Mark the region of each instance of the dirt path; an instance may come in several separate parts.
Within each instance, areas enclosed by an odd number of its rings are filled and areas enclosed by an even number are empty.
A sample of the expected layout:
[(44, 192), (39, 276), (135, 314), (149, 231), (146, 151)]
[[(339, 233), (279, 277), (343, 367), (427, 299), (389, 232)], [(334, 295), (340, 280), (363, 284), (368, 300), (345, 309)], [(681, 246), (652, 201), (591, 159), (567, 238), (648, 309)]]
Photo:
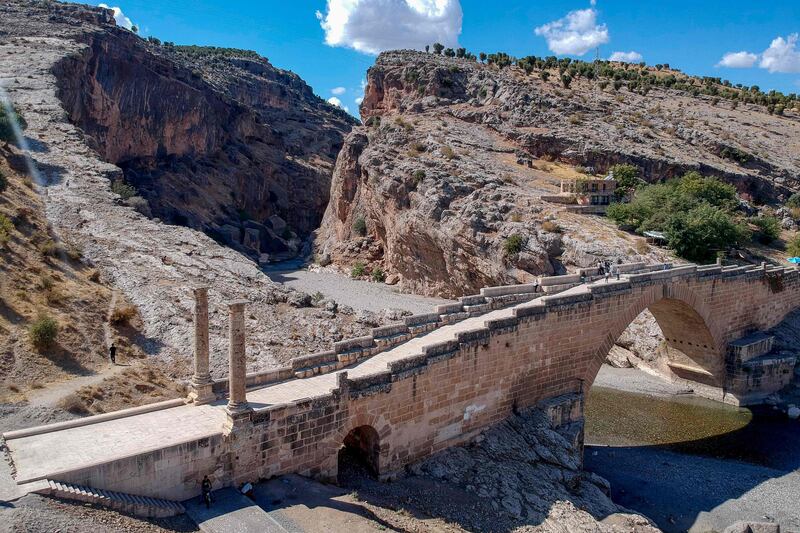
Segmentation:
[(94, 374), (78, 377), (64, 381), (51, 383), (40, 389), (33, 389), (27, 393), (28, 404), (33, 407), (56, 407), (62, 399), (84, 387), (98, 384), (104, 380), (120, 373), (136, 364), (135, 361), (131, 363), (119, 364), (112, 365), (110, 362), (97, 370)]

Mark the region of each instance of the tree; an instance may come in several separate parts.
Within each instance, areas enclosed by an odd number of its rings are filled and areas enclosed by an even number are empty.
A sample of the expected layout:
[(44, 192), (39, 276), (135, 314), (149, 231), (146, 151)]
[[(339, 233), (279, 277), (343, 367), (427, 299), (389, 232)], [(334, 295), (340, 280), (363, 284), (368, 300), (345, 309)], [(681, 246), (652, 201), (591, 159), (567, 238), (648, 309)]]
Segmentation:
[(425, 52), (428, 53), (429, 53), (430, 49), (430, 45), (425, 45)]
[(0, 193), (4, 192), (6, 189), (8, 185), (8, 181), (4, 173), (0, 169)]
[(131, 30), (133, 33), (138, 34), (139, 29), (137, 25), (132, 25)]
[(436, 55), (440, 55), (444, 49), (444, 45), (441, 44), (437, 42), (433, 44), (433, 48), (434, 52)]
[(479, 56), (481, 62), (485, 62), (487, 58), (487, 54), (484, 52), (480, 52)]
[(667, 223), (665, 230), (669, 245), (678, 255), (692, 261), (702, 261), (709, 260), (715, 257), (717, 251), (723, 250), (749, 237), (747, 230), (740, 225), (736, 224), (729, 215), (720, 209), (704, 203), (687, 212), (678, 212), (671, 215)]
[(789, 241), (787, 245), (787, 252), (790, 257), (800, 257), (800, 234), (798, 234)]
[(456, 50), (456, 57), (460, 58), (464, 58), (466, 55), (466, 49), (462, 47)]
[(451, 48), (446, 48), (444, 51), (444, 55), (448, 57), (455, 57), (455, 51)]
[(800, 193), (794, 193), (787, 200), (785, 205), (790, 208), (800, 208)]
[(619, 200), (633, 192), (646, 183), (639, 177), (639, 170), (636, 166), (628, 164), (618, 164), (613, 166), (609, 169), (617, 183), (615, 195)]
[(541, 79), (545, 82), (547, 82), (550, 76), (550, 73), (547, 71), (542, 71), (540, 75)]
[(569, 88), (572, 80), (572, 77), (568, 74), (563, 74), (561, 78), (562, 84), (564, 88)]

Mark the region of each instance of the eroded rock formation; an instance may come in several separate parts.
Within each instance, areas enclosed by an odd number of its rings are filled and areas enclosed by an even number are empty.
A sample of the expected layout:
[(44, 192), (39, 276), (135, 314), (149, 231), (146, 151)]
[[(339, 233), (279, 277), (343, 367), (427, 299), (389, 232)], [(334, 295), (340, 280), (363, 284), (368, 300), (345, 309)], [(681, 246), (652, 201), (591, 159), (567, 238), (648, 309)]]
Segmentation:
[[(580, 177), (580, 165), (600, 174), (616, 163), (633, 163), (642, 169), (645, 179), (656, 181), (694, 169), (732, 181), (741, 192), (765, 199), (783, 197), (798, 186), (797, 140), (800, 136), (800, 121), (795, 117), (774, 117), (757, 105), (740, 105), (736, 110), (707, 98), (671, 90), (653, 89), (645, 96), (625, 90), (602, 89), (583, 79), (574, 81), (568, 91), (555, 79), (546, 82), (515, 67), (502, 69), (468, 60), (407, 51), (381, 53), (370, 72), (361, 112), (365, 124), (348, 135), (334, 171), (330, 203), (320, 230), (317, 249), (321, 256), (347, 269), (358, 260), (382, 269), (405, 290), (453, 296), (469, 293), (485, 285), (530, 281), (531, 277), (594, 264), (598, 259), (659, 260), (667, 255), (649, 248), (642, 240), (618, 231), (602, 219), (564, 212), (562, 207), (542, 201), (540, 197), (557, 192), (560, 179)], [(754, 158), (743, 166), (720, 155), (723, 144), (748, 152)]]
[(96, 18), (89, 24), (84, 21), (79, 39), (85, 47), (60, 61), (54, 69), (61, 99), (71, 121), (80, 127), (103, 159), (124, 169), (124, 180), (148, 201), (150, 212), (167, 223), (191, 226), (258, 259), (263, 252), (280, 258), (298, 253), (301, 241), (318, 226), (328, 201), (332, 168), (343, 138), (356, 120), (322, 100), (296, 74), (273, 67), (266, 59), (250, 51), (199, 47), (183, 47), (143, 39)]

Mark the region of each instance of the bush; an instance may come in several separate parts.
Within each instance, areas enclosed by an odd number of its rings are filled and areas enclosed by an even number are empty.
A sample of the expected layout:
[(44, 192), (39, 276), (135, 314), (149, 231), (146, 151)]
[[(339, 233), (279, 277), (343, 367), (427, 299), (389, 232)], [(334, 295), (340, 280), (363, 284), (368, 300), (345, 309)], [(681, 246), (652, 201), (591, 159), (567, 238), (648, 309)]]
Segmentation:
[(787, 252), (790, 257), (800, 257), (800, 233), (791, 238), (787, 244)]
[(779, 238), (780, 234), (780, 224), (777, 218), (772, 216), (763, 216), (749, 219), (750, 223), (757, 227), (757, 232), (753, 235), (761, 244), (768, 244)]
[(47, 315), (40, 315), (38, 319), (29, 327), (29, 336), (32, 343), (37, 349), (42, 350), (53, 346), (57, 338), (59, 328), (57, 322), (51, 317)]
[(129, 324), (132, 319), (136, 316), (137, 312), (136, 308), (131, 305), (127, 305), (122, 307), (116, 307), (112, 312), (110, 318), (110, 322), (115, 325), (125, 325)]
[(325, 298), (324, 294), (319, 291), (315, 291), (311, 296), (312, 302), (316, 303), (315, 304), (320, 302), (321, 301)]
[(23, 118), (16, 109), (13, 109), (11, 114), (7, 113), (4, 106), (0, 105), (0, 141), (8, 143), (16, 143), (16, 138), (12, 124), (15, 120), (22, 130), (26, 129), (27, 124)]
[(547, 220), (542, 223), (542, 230), (551, 233), (561, 233), (561, 228), (557, 223)]
[(423, 170), (417, 170), (412, 174), (414, 186), (415, 185), (416, 186), (424, 180), (426, 176), (426, 172)]
[(137, 195), (131, 197), (125, 201), (125, 204), (134, 209), (139, 213), (149, 218), (152, 218), (152, 212), (150, 208), (149, 203), (142, 197)]
[(384, 282), (386, 278), (386, 276), (384, 272), (380, 267), (377, 267), (372, 270), (371, 275), (373, 281), (378, 282)]
[(10, 239), (14, 226), (10, 219), (4, 214), (0, 213), (0, 245), (5, 245)]
[(366, 236), (367, 232), (367, 226), (364, 217), (357, 217), (353, 224), (352, 228), (354, 233), (362, 237)]
[(456, 157), (456, 155), (453, 149), (449, 146), (443, 146), (440, 150), (442, 154), (447, 160), (451, 160)]
[(800, 208), (800, 193), (793, 193), (786, 202), (786, 207), (791, 208)]
[(353, 265), (351, 272), (351, 278), (359, 278), (364, 276), (366, 272), (366, 267), (362, 262), (358, 262)]
[(48, 239), (43, 242), (39, 244), (37, 248), (39, 252), (42, 256), (44, 258), (57, 256), (59, 254), (60, 248), (56, 242), (52, 239)]
[(507, 256), (515, 255), (521, 252), (523, 248), (524, 244), (524, 239), (521, 235), (517, 234), (513, 234), (506, 239), (504, 243), (504, 251)]
[(0, 193), (4, 192), (7, 188), (8, 184), (8, 180), (4, 173), (0, 170)]
[(138, 194), (135, 188), (121, 180), (116, 180), (112, 182), (111, 187), (112, 192), (118, 194), (123, 200), (127, 200)]

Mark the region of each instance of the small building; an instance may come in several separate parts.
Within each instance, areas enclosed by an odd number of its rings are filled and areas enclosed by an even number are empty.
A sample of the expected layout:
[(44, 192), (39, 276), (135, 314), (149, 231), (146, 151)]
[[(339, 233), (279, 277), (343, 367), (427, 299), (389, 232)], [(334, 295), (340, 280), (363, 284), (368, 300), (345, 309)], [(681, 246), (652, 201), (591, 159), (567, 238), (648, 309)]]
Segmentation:
[(604, 178), (578, 178), (561, 180), (560, 194), (575, 196), (577, 205), (606, 206), (610, 204), (616, 189), (617, 183), (612, 174), (610, 174)]

